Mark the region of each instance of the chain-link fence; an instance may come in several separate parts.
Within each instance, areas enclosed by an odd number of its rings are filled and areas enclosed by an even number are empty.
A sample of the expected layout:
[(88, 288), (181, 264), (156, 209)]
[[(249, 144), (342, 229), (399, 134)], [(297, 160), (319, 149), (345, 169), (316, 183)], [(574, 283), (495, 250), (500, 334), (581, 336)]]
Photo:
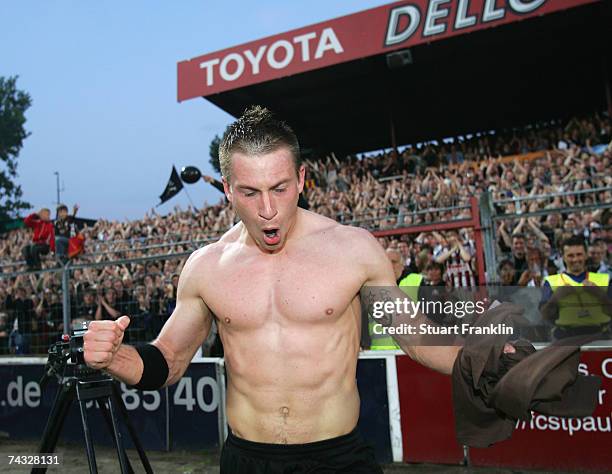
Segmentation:
[[(513, 284), (517, 285), (522, 275), (525, 285), (530, 284), (541, 285), (541, 281), (534, 281), (523, 274), (526, 270), (541, 277), (565, 270), (561, 250), (561, 242), (573, 236), (582, 236), (589, 247), (606, 244), (606, 236), (609, 229), (604, 219), (604, 210), (612, 208), (612, 187), (598, 187), (547, 194), (535, 194), (496, 199), (488, 192), (482, 194), (480, 200), (480, 211), (484, 240), (487, 281), (492, 283), (501, 281), (500, 263), (510, 260), (515, 266), (515, 276)], [(587, 259), (587, 266), (593, 263)]]
[(101, 262), (86, 263), (39, 271), (4, 273), (0, 275), (0, 354), (45, 354), (51, 343), (84, 321), (101, 320), (113, 320), (125, 314), (130, 316), (131, 320), (123, 340), (131, 344), (153, 340), (176, 306), (176, 297), (179, 275), (186, 260), (191, 252), (186, 252)]

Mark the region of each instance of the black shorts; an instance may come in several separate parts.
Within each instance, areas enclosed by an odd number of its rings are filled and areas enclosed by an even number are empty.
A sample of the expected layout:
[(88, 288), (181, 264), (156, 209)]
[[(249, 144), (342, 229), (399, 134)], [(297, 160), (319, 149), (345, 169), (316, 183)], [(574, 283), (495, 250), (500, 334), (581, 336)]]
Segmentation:
[(221, 456), (220, 469), (220, 474), (333, 474), (337, 473), (354, 474), (383, 474), (382, 470), (376, 461), (374, 451), (362, 438), (356, 427), (352, 432), (335, 438), (306, 444), (271, 444), (248, 441), (237, 437), (230, 432), (223, 448)]

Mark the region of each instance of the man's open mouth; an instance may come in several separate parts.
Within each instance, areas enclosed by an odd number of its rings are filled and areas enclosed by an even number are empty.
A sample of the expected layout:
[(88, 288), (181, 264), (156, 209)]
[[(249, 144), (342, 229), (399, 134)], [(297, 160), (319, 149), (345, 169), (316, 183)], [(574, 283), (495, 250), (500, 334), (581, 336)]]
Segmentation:
[(263, 230), (264, 234), (264, 240), (266, 244), (273, 245), (277, 244), (280, 240), (279, 229), (277, 228), (273, 228), (271, 229), (265, 229)]

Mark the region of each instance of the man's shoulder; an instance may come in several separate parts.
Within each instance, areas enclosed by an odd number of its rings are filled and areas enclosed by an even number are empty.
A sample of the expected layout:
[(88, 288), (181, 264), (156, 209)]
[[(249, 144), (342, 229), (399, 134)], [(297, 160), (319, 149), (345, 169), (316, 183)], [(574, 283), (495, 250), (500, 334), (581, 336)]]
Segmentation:
[(196, 268), (202, 266), (207, 266), (209, 265), (219, 258), (220, 255), (225, 244), (220, 241), (216, 241), (216, 242), (208, 244), (194, 251), (189, 257), (186, 264), (186, 267)]
[(338, 224), (333, 228), (334, 243), (345, 255), (350, 255), (351, 259), (356, 263), (363, 263), (380, 262), (382, 257), (384, 257), (383, 261), (386, 261), (385, 251), (376, 238), (371, 232), (363, 228)]
[(237, 242), (240, 236), (240, 230), (242, 226), (242, 222), (239, 222), (226, 231), (219, 239), (202, 247), (195, 251), (193, 255), (197, 256), (201, 260), (212, 258), (219, 255), (227, 246)]
[(188, 259), (186, 266), (193, 268), (197, 268), (201, 267), (210, 269), (214, 265), (219, 262), (224, 252), (238, 241), (240, 234), (240, 223), (238, 223), (222, 235), (220, 239), (212, 243), (207, 244), (193, 252)]
[(309, 233), (316, 235), (324, 238), (326, 242), (336, 245), (338, 244), (347, 246), (346, 249), (356, 245), (370, 245), (377, 242), (371, 233), (363, 228), (345, 225), (341, 224), (334, 220), (308, 211), (303, 211), (307, 213)]
[(335, 230), (337, 237), (342, 240), (353, 245), (367, 245), (378, 244), (375, 237), (371, 234), (372, 233), (364, 228), (346, 225), (337, 224)]
[(206, 285), (209, 279), (210, 269), (213, 265), (215, 260), (215, 244), (209, 244), (194, 251), (187, 260), (180, 274), (179, 287), (179, 297), (185, 298), (186, 297), (199, 296), (201, 292), (203, 285)]

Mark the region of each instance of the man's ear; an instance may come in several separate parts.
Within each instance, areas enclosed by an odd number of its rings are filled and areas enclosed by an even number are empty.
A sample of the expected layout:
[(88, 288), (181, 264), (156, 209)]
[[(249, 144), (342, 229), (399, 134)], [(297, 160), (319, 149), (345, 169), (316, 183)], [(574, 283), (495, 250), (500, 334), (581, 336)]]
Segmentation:
[(304, 187), (305, 177), (305, 166), (303, 165), (302, 164), (298, 170), (298, 194), (302, 192)]
[(225, 194), (229, 202), (232, 203), (233, 195), (231, 188), (231, 186), (225, 177), (222, 177), (222, 181)]

